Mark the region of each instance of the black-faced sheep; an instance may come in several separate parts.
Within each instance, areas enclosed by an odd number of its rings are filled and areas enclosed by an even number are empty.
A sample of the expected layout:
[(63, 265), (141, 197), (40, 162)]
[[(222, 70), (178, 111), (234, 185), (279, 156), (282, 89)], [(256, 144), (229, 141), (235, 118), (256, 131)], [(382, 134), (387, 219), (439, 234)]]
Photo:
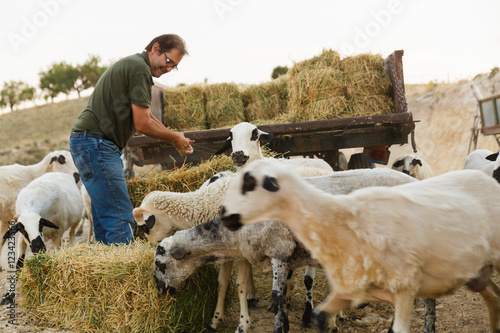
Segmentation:
[(405, 173), (419, 180), (422, 180), (434, 176), (431, 167), (422, 159), (412, 154), (408, 154), (400, 156), (393, 162), (392, 169)]

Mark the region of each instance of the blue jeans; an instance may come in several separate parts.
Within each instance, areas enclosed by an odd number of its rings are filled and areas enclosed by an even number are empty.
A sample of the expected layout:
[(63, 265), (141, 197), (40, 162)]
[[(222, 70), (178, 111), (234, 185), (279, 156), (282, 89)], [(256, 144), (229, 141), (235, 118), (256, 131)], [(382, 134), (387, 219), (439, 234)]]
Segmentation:
[(132, 241), (135, 222), (132, 214), (133, 206), (131, 202), (123, 169), (121, 158), (122, 151), (111, 141), (89, 137), (82, 132), (77, 138), (70, 138), (70, 151), (81, 178), (91, 199), (95, 238), (97, 242), (101, 242), (107, 245), (124, 243), (128, 244)]

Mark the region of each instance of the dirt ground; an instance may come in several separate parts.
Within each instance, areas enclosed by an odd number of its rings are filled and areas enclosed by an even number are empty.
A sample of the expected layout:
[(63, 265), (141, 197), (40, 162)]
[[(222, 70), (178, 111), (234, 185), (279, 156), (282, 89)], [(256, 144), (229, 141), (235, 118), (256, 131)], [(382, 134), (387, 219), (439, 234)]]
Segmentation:
[[(439, 84), (431, 89), (427, 85), (407, 87), (407, 97), (410, 111), (419, 122), (416, 126), (415, 137), (419, 156), (431, 166), (435, 176), (453, 170), (462, 169), (468, 148), (472, 125), (477, 103), (470, 87), (470, 81), (454, 84)], [(480, 333), (489, 332), (488, 315), (484, 302), (479, 295), (462, 288), (453, 295), (438, 299), (436, 332), (461, 332)], [(392, 320), (393, 308), (390, 304), (379, 303), (369, 305), (361, 309), (350, 309), (345, 312), (340, 324), (340, 332), (371, 332), (386, 333)], [(251, 310), (252, 332), (273, 332), (273, 315), (267, 312), (271, 297), (271, 273), (255, 271), (260, 300), (258, 306)], [(36, 326), (36, 322), (19, 305), (13, 310), (3, 305), (0, 309), (0, 332), (64, 332)], [(290, 332), (315, 332), (315, 329), (306, 329), (299, 327), (304, 306), (305, 295), (301, 277), (304, 271), (300, 270), (296, 279), (296, 287), (292, 292), (291, 307), (288, 311), (290, 324)], [(490, 78), (485, 74), (474, 80), (485, 97), (500, 93), (500, 75)], [(219, 328), (221, 332), (233, 332), (238, 324), (239, 308), (237, 299), (234, 299), (223, 326)], [(424, 311), (422, 302), (417, 300), (411, 323), (412, 332), (423, 332)], [(318, 269), (314, 300), (317, 305), (324, 296), (325, 280), (322, 271)], [(492, 136), (487, 137), (480, 135), (477, 148), (486, 148), (494, 151), (498, 151), (498, 145)], [(410, 145), (391, 147), (391, 161), (402, 153), (413, 153)], [(0, 292), (2, 296), (9, 287), (9, 272), (0, 272)], [(10, 314), (14, 314), (17, 325), (9, 325)], [(77, 240), (85, 241), (86, 233)]]

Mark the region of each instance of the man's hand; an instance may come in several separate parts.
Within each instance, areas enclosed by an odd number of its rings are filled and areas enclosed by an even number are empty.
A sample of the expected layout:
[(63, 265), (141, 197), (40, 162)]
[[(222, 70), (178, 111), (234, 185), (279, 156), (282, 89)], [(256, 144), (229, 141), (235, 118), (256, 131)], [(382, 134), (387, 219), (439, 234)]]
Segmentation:
[(194, 151), (193, 147), (190, 145), (195, 142), (195, 141), (185, 137), (183, 133), (178, 133), (178, 139), (176, 142), (172, 143), (181, 156), (191, 155)]

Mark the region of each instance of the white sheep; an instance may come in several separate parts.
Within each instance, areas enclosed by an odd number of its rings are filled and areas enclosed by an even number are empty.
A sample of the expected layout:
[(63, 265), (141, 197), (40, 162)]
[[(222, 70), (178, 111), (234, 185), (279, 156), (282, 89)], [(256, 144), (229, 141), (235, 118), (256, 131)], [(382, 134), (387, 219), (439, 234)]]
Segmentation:
[(22, 234), (18, 254), (20, 261), (24, 259), (28, 243), (32, 252), (37, 253), (45, 250), (45, 239), (50, 239), (56, 249), (60, 249), (63, 233), (69, 229), (69, 243), (73, 244), (75, 232), (80, 220), (83, 204), (77, 184), (78, 179), (66, 173), (56, 172), (51, 172), (38, 177), (21, 190), (16, 201), (16, 222), (3, 237), (4, 240), (13, 237), (18, 232)]
[(477, 149), (470, 153), (466, 158), (464, 169), (473, 169), (482, 171), (488, 175), (493, 177), (500, 183), (500, 162), (499, 153), (493, 153), (492, 151), (485, 149)]
[(204, 183), (200, 188), (195, 191), (182, 193), (177, 192), (159, 191), (152, 191), (145, 196), (139, 207), (133, 209), (133, 214), (134, 218), (139, 228), (144, 231), (144, 234), (148, 241), (156, 245), (159, 241), (173, 233), (173, 228), (180, 229), (186, 229), (200, 224), (212, 219), (217, 215), (222, 203), (223, 196), (229, 183), (233, 177), (232, 172), (225, 172), (216, 174)]
[[(220, 154), (232, 147), (232, 152), (231, 157), (238, 170), (246, 164), (259, 159), (264, 159), (260, 145), (260, 141), (270, 141), (277, 138), (273, 135), (260, 130), (254, 125), (247, 122), (242, 122), (231, 128), (230, 135), (219, 150), (215, 154)], [(335, 172), (327, 162), (322, 159), (306, 158), (297, 158), (287, 159), (281, 158), (277, 160), (293, 167), (298, 174), (303, 177), (326, 175)]]
[[(20, 190), (28, 185), (31, 181), (48, 172), (63, 172), (71, 174), (78, 174), (77, 168), (74, 164), (70, 151), (62, 150), (51, 152), (44, 157), (39, 163), (27, 166), (16, 164), (4, 166), (0, 166), (0, 235), (4, 235), (9, 228), (9, 223), (15, 215), (15, 204), (17, 196)], [(2, 260), (2, 266), (6, 266), (4, 260)]]
[(500, 184), (480, 171), (470, 170), (455, 171), (419, 182), (389, 188), (375, 187), (358, 190), (350, 194), (333, 196), (315, 188), (278, 164), (268, 160), (253, 162), (228, 188), (221, 213), (221, 217), (226, 227), (237, 229), (243, 224), (253, 224), (261, 221), (280, 220), (287, 224), (325, 270), (332, 291), (328, 297), (315, 311), (315, 319), (322, 332), (326, 332), (326, 316), (335, 314), (350, 305), (374, 301), (388, 301), (395, 305), (395, 316), (391, 330), (396, 333), (408, 333), (414, 300), (418, 296), (436, 298), (472, 281), (472, 288), (480, 292), (487, 304), (490, 312), (490, 332), (500, 329), (500, 318), (495, 301), (498, 297), (498, 288), (490, 279), (491, 267), (500, 268), (500, 205), (491, 205), (491, 198), (500, 197)]
[(405, 173), (419, 180), (422, 180), (434, 176), (431, 168), (423, 159), (412, 154), (400, 155), (393, 163), (392, 169)]
[[(276, 315), (275, 320), (275, 331), (279, 332), (286, 324), (286, 314), (283, 306), (287, 272), (291, 269), (305, 265), (318, 266), (301, 247), (288, 228), (278, 222), (270, 222), (265, 229), (253, 228), (251, 232), (244, 233), (232, 236), (214, 226), (218, 226), (218, 222), (210, 221), (199, 227), (192, 228), (188, 231), (178, 232), (172, 236), (164, 239), (157, 248), (157, 253), (170, 248), (182, 248), (191, 254), (181, 261), (178, 257), (174, 262), (171, 256), (159, 255), (156, 260), (157, 282), (164, 293), (167, 287), (178, 288), (179, 284), (201, 265), (211, 262), (221, 263), (220, 289), (225, 291), (233, 261), (240, 261), (240, 269), (238, 274), (237, 283), (242, 289), (237, 292), (240, 298), (240, 321), (239, 332), (246, 332), (249, 326), (248, 308), (246, 302), (246, 284), (251, 282), (248, 277), (242, 276), (243, 272), (249, 272), (248, 262), (261, 268), (270, 268), (273, 260), (273, 304), (272, 308)], [(364, 169), (341, 172), (326, 176), (303, 178), (310, 184), (334, 194), (341, 194), (348, 193), (356, 189), (368, 186), (390, 186), (418, 181), (416, 179), (394, 170), (380, 168), (378, 169)], [(224, 295), (218, 294), (222, 299), (208, 328), (214, 331), (223, 318), (224, 312), (223, 301)], [(307, 295), (306, 311), (302, 319), (303, 326), (309, 326), (312, 309), (312, 280)], [(167, 273), (161, 268), (164, 263), (168, 266)], [(268, 240), (271, 235), (275, 238)], [(279, 242), (274, 240), (277, 236)], [(163, 281), (165, 287), (161, 287)]]

